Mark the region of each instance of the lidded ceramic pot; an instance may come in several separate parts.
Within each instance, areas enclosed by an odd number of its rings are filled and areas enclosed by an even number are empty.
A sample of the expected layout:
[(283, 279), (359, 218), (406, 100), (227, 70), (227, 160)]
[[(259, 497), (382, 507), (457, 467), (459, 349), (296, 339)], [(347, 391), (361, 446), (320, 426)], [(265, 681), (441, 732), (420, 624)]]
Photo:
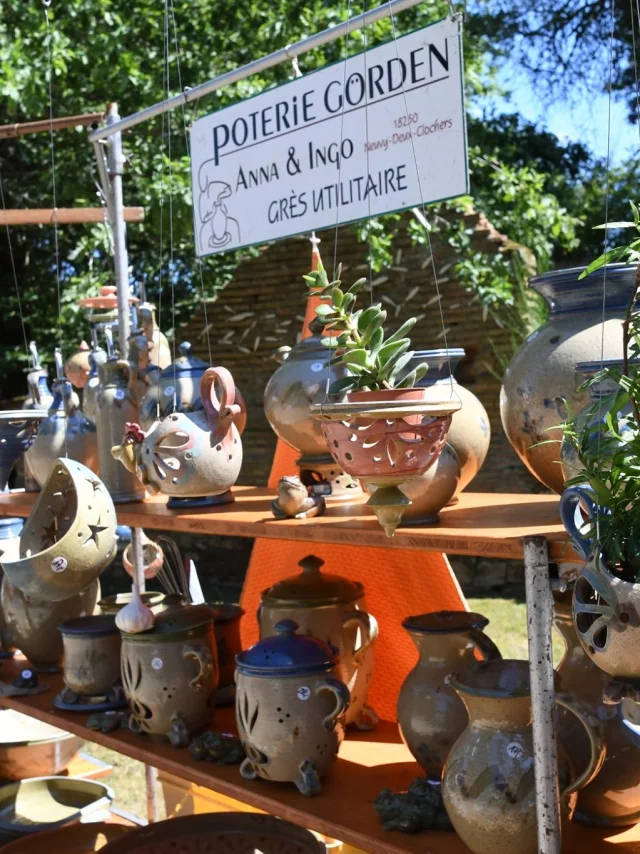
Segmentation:
[(282, 580), (263, 592), (258, 617), (261, 638), (272, 636), (280, 620), (295, 620), (301, 634), (314, 637), (327, 642), (339, 651), (338, 677), (347, 685), (351, 697), (345, 720), (346, 724), (354, 724), (360, 729), (369, 730), (375, 727), (378, 719), (376, 713), (367, 704), (367, 694), (374, 667), (374, 647), (378, 634), (378, 624), (374, 617), (367, 612), (363, 585), (338, 575), (322, 572), (323, 561), (312, 554), (300, 561), (301, 573)]
[(321, 791), (320, 779), (335, 759), (344, 734), (344, 716), (349, 704), (349, 690), (338, 678), (339, 654), (337, 649), (313, 637), (297, 634), (298, 625), (292, 620), (282, 620), (276, 626), (276, 635), (263, 639), (236, 657), (236, 717), (239, 735), (247, 755), (239, 769), (243, 777), (250, 780), (258, 777), (275, 782), (293, 782), (303, 795), (315, 795)]
[(302, 455), (297, 462), (303, 484), (307, 486), (327, 487), (322, 493), (329, 499), (343, 500), (362, 496), (358, 482), (340, 468), (329, 453), (320, 422), (311, 415), (311, 406), (321, 401), (327, 387), (327, 381), (331, 382), (346, 375), (346, 369), (340, 366), (326, 367), (331, 353), (321, 343), (324, 326), (316, 317), (309, 325), (312, 335), (299, 341), (293, 348), (283, 347), (278, 350), (276, 357), (280, 365), (267, 384), (264, 394), (264, 407), (267, 418), (276, 435)]
[[(565, 654), (556, 669), (561, 689), (590, 709), (594, 717), (600, 720), (604, 729), (606, 756), (603, 766), (595, 778), (579, 792), (574, 819), (584, 824), (608, 827), (616, 827), (636, 824), (640, 819), (640, 734), (626, 717), (624, 704), (611, 705), (603, 703), (603, 691), (610, 678), (593, 663), (584, 650), (578, 638), (572, 619), (572, 589), (562, 592), (554, 589), (554, 623), (565, 643)], [(563, 744), (577, 771), (581, 771), (588, 763), (590, 756), (589, 742), (582, 728), (575, 727), (574, 717), (561, 708), (557, 723), (559, 740)]]
[[(543, 296), (550, 309), (548, 320), (524, 342), (511, 361), (504, 375), (500, 399), (501, 418), (506, 435), (517, 454), (536, 478), (558, 493), (564, 489), (564, 479), (560, 462), (560, 442), (562, 435), (558, 426), (568, 415), (566, 402), (574, 413), (580, 412), (590, 400), (588, 391), (576, 392), (575, 365), (581, 362), (622, 358), (622, 339), (620, 325), (635, 287), (636, 268), (632, 265), (614, 264), (606, 266), (606, 289), (603, 289), (604, 267), (579, 281), (583, 267), (553, 271), (531, 279), (529, 285)], [(602, 326), (603, 292), (605, 303), (606, 320)]]
[(63, 659), (63, 642), (57, 628), (61, 621), (93, 614), (100, 592), (100, 586), (97, 580), (93, 581), (82, 591), (68, 598), (57, 601), (44, 601), (26, 596), (10, 583), (8, 578), (4, 575), (0, 594), (1, 608), (5, 623), (5, 643), (21, 650), (35, 670), (42, 672), (56, 672), (60, 669)]
[(123, 698), (120, 682), (120, 662), (121, 638), (113, 615), (100, 614), (67, 620), (58, 627), (64, 646), (63, 676), (66, 690), (59, 696), (64, 705), (85, 704), (93, 698), (104, 698), (110, 706), (120, 704)]
[(30, 470), (41, 488), (45, 485), (57, 457), (66, 457), (82, 463), (94, 472), (98, 474), (98, 453), (96, 427), (82, 412), (79, 407), (79, 400), (70, 382), (64, 377), (61, 352), (58, 347), (56, 354), (57, 379), (53, 383), (53, 400), (49, 409), (48, 416), (41, 424), (36, 437), (26, 455)]
[(407, 617), (401, 625), (409, 633), (419, 652), (419, 659), (404, 681), (398, 698), (397, 717), (400, 733), (404, 742), (430, 779), (439, 781), (449, 752), (467, 725), (469, 716), (457, 692), (449, 685), (451, 674), (474, 663), (476, 650), (487, 660), (501, 659), (500, 651), (483, 631), (490, 621), (479, 614), (462, 611), (441, 611), (429, 614)]
[(122, 633), (121, 671), (123, 687), (131, 712), (130, 727), (133, 731), (161, 738), (168, 738), (176, 745), (186, 745), (191, 737), (203, 729), (213, 720), (218, 674), (216, 646), (213, 628), (213, 611), (207, 606), (189, 606), (168, 610), (157, 615), (153, 626), (150, 630), (136, 634)]
[(138, 421), (143, 429), (147, 430), (155, 422), (174, 412), (194, 412), (203, 410), (200, 382), (202, 376), (209, 366), (206, 362), (192, 354), (192, 345), (185, 341), (179, 345), (180, 356), (172, 363), (165, 367), (154, 382), (141, 398), (139, 406)]
[[(462, 697), (469, 715), (469, 724), (451, 750), (444, 769), (442, 788), (444, 806), (458, 836), (476, 854), (537, 854), (538, 851), (529, 663), (525, 661), (505, 660), (476, 664), (451, 676), (451, 685)], [(605, 748), (599, 723), (590, 712), (556, 691), (556, 704), (572, 713), (585, 730), (591, 749), (588, 766), (576, 776), (564, 747), (558, 743), (558, 769), (561, 814), (564, 822), (570, 818), (575, 808), (577, 791), (593, 779), (604, 759)]]

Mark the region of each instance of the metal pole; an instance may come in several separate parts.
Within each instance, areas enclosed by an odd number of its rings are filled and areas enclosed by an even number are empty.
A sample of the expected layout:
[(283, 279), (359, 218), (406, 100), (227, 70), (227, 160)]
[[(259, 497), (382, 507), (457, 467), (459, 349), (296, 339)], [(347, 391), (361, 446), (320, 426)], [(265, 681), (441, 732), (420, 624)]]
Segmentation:
[[(108, 147), (108, 159), (111, 196), (111, 208), (114, 249), (114, 257), (118, 304), (118, 322), (119, 350), (121, 358), (127, 358), (127, 342), (130, 330), (129, 315), (129, 285), (128, 258), (126, 244), (126, 227), (124, 219), (123, 204), (122, 177), (124, 161), (121, 134), (116, 132), (109, 136)], [(117, 104), (112, 103), (108, 106), (106, 122), (108, 126), (112, 126), (119, 121)]]
[(555, 730), (555, 703), (552, 643), (553, 605), (549, 575), (549, 564), (546, 538), (541, 537), (524, 537), (525, 580), (533, 731), (538, 847), (538, 854), (560, 854), (561, 844), (560, 810), (557, 768), (557, 750)]
[(373, 9), (297, 42), (188, 90), (164, 101), (160, 102), (121, 120), (114, 124), (107, 121), (109, 126), (97, 129), (89, 137), (91, 142), (109, 137), (113, 134), (129, 129), (147, 120), (201, 98), (226, 86), (285, 62), (290, 62), (293, 58), (332, 42), (346, 35), (418, 5), (423, 0), (390, 0)]
[(158, 773), (157, 769), (149, 765), (145, 765), (145, 778), (147, 802), (147, 816), (149, 823), (154, 823), (160, 820), (158, 797)]

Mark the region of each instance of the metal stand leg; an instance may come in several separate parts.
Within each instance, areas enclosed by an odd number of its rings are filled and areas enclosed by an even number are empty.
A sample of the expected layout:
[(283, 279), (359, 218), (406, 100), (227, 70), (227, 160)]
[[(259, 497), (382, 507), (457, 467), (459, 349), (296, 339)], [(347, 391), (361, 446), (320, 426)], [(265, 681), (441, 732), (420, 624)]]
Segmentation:
[(145, 765), (145, 775), (147, 802), (147, 817), (150, 824), (160, 820), (158, 797), (158, 773), (157, 769), (149, 765)]
[(557, 770), (557, 752), (554, 722), (555, 710), (553, 675), (552, 636), (553, 602), (549, 578), (549, 565), (546, 539), (539, 537), (526, 537), (524, 543), (525, 578), (532, 709), (538, 843), (538, 854), (560, 854), (561, 840), (559, 793)]

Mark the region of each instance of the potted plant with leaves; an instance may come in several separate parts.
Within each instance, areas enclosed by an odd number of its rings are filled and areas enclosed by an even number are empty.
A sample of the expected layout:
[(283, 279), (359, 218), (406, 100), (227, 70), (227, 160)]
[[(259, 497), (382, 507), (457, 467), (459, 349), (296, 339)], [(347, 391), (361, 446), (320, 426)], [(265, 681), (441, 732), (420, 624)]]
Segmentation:
[[(622, 323), (622, 360), (607, 363), (591, 374), (584, 387), (607, 387), (606, 395), (596, 394), (589, 409), (563, 425), (564, 439), (577, 463), (577, 473), (569, 480), (561, 501), (561, 515), (579, 553), (586, 562), (575, 585), (573, 607), (575, 627), (585, 651), (600, 668), (625, 684), (640, 679), (640, 468), (640, 269), (636, 268), (635, 287)], [(608, 228), (633, 228), (638, 234), (628, 244), (606, 251), (587, 268), (585, 275), (614, 260), (636, 265), (640, 262), (640, 213), (633, 205), (634, 223), (610, 223)]]
[(412, 317), (391, 334), (385, 332), (386, 312), (379, 303), (357, 309), (358, 295), (366, 284), (366, 279), (359, 279), (347, 289), (341, 289), (341, 269), (331, 282), (323, 266), (305, 277), (311, 294), (321, 300), (316, 312), (325, 325), (326, 337), (321, 340), (330, 353), (328, 367), (340, 365), (346, 368), (347, 375), (333, 381), (328, 389), (327, 400), (313, 407), (315, 416), (321, 420), (323, 432), (333, 458), (345, 471), (366, 485), (377, 487), (367, 502), (374, 510), (387, 535), (392, 536), (409, 501), (397, 486), (425, 472), (435, 463), (443, 448), (453, 412), (460, 408), (460, 400), (451, 394), (441, 401), (427, 400), (426, 390), (415, 385), (427, 372), (427, 364), (409, 365), (414, 355), (408, 335), (416, 321)]

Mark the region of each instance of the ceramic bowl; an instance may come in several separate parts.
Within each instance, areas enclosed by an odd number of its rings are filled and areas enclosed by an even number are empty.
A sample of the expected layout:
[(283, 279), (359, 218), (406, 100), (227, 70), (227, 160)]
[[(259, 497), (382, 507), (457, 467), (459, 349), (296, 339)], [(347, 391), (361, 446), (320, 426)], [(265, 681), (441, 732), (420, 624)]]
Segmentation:
[(0, 712), (0, 778), (7, 780), (20, 780), (31, 777), (59, 774), (71, 761), (83, 744), (81, 739), (69, 733), (11, 709), (5, 709)]
[(85, 820), (93, 814), (108, 809), (114, 797), (114, 791), (104, 784), (95, 781), (63, 777), (50, 776), (27, 779), (0, 787), (0, 830), (18, 834), (35, 833), (74, 822)]
[(85, 824), (77, 824), (23, 837), (3, 847), (3, 854), (45, 854), (45, 852), (60, 852), (60, 854), (92, 854), (102, 849), (108, 844), (130, 832), (130, 828), (122, 825), (99, 822)]

